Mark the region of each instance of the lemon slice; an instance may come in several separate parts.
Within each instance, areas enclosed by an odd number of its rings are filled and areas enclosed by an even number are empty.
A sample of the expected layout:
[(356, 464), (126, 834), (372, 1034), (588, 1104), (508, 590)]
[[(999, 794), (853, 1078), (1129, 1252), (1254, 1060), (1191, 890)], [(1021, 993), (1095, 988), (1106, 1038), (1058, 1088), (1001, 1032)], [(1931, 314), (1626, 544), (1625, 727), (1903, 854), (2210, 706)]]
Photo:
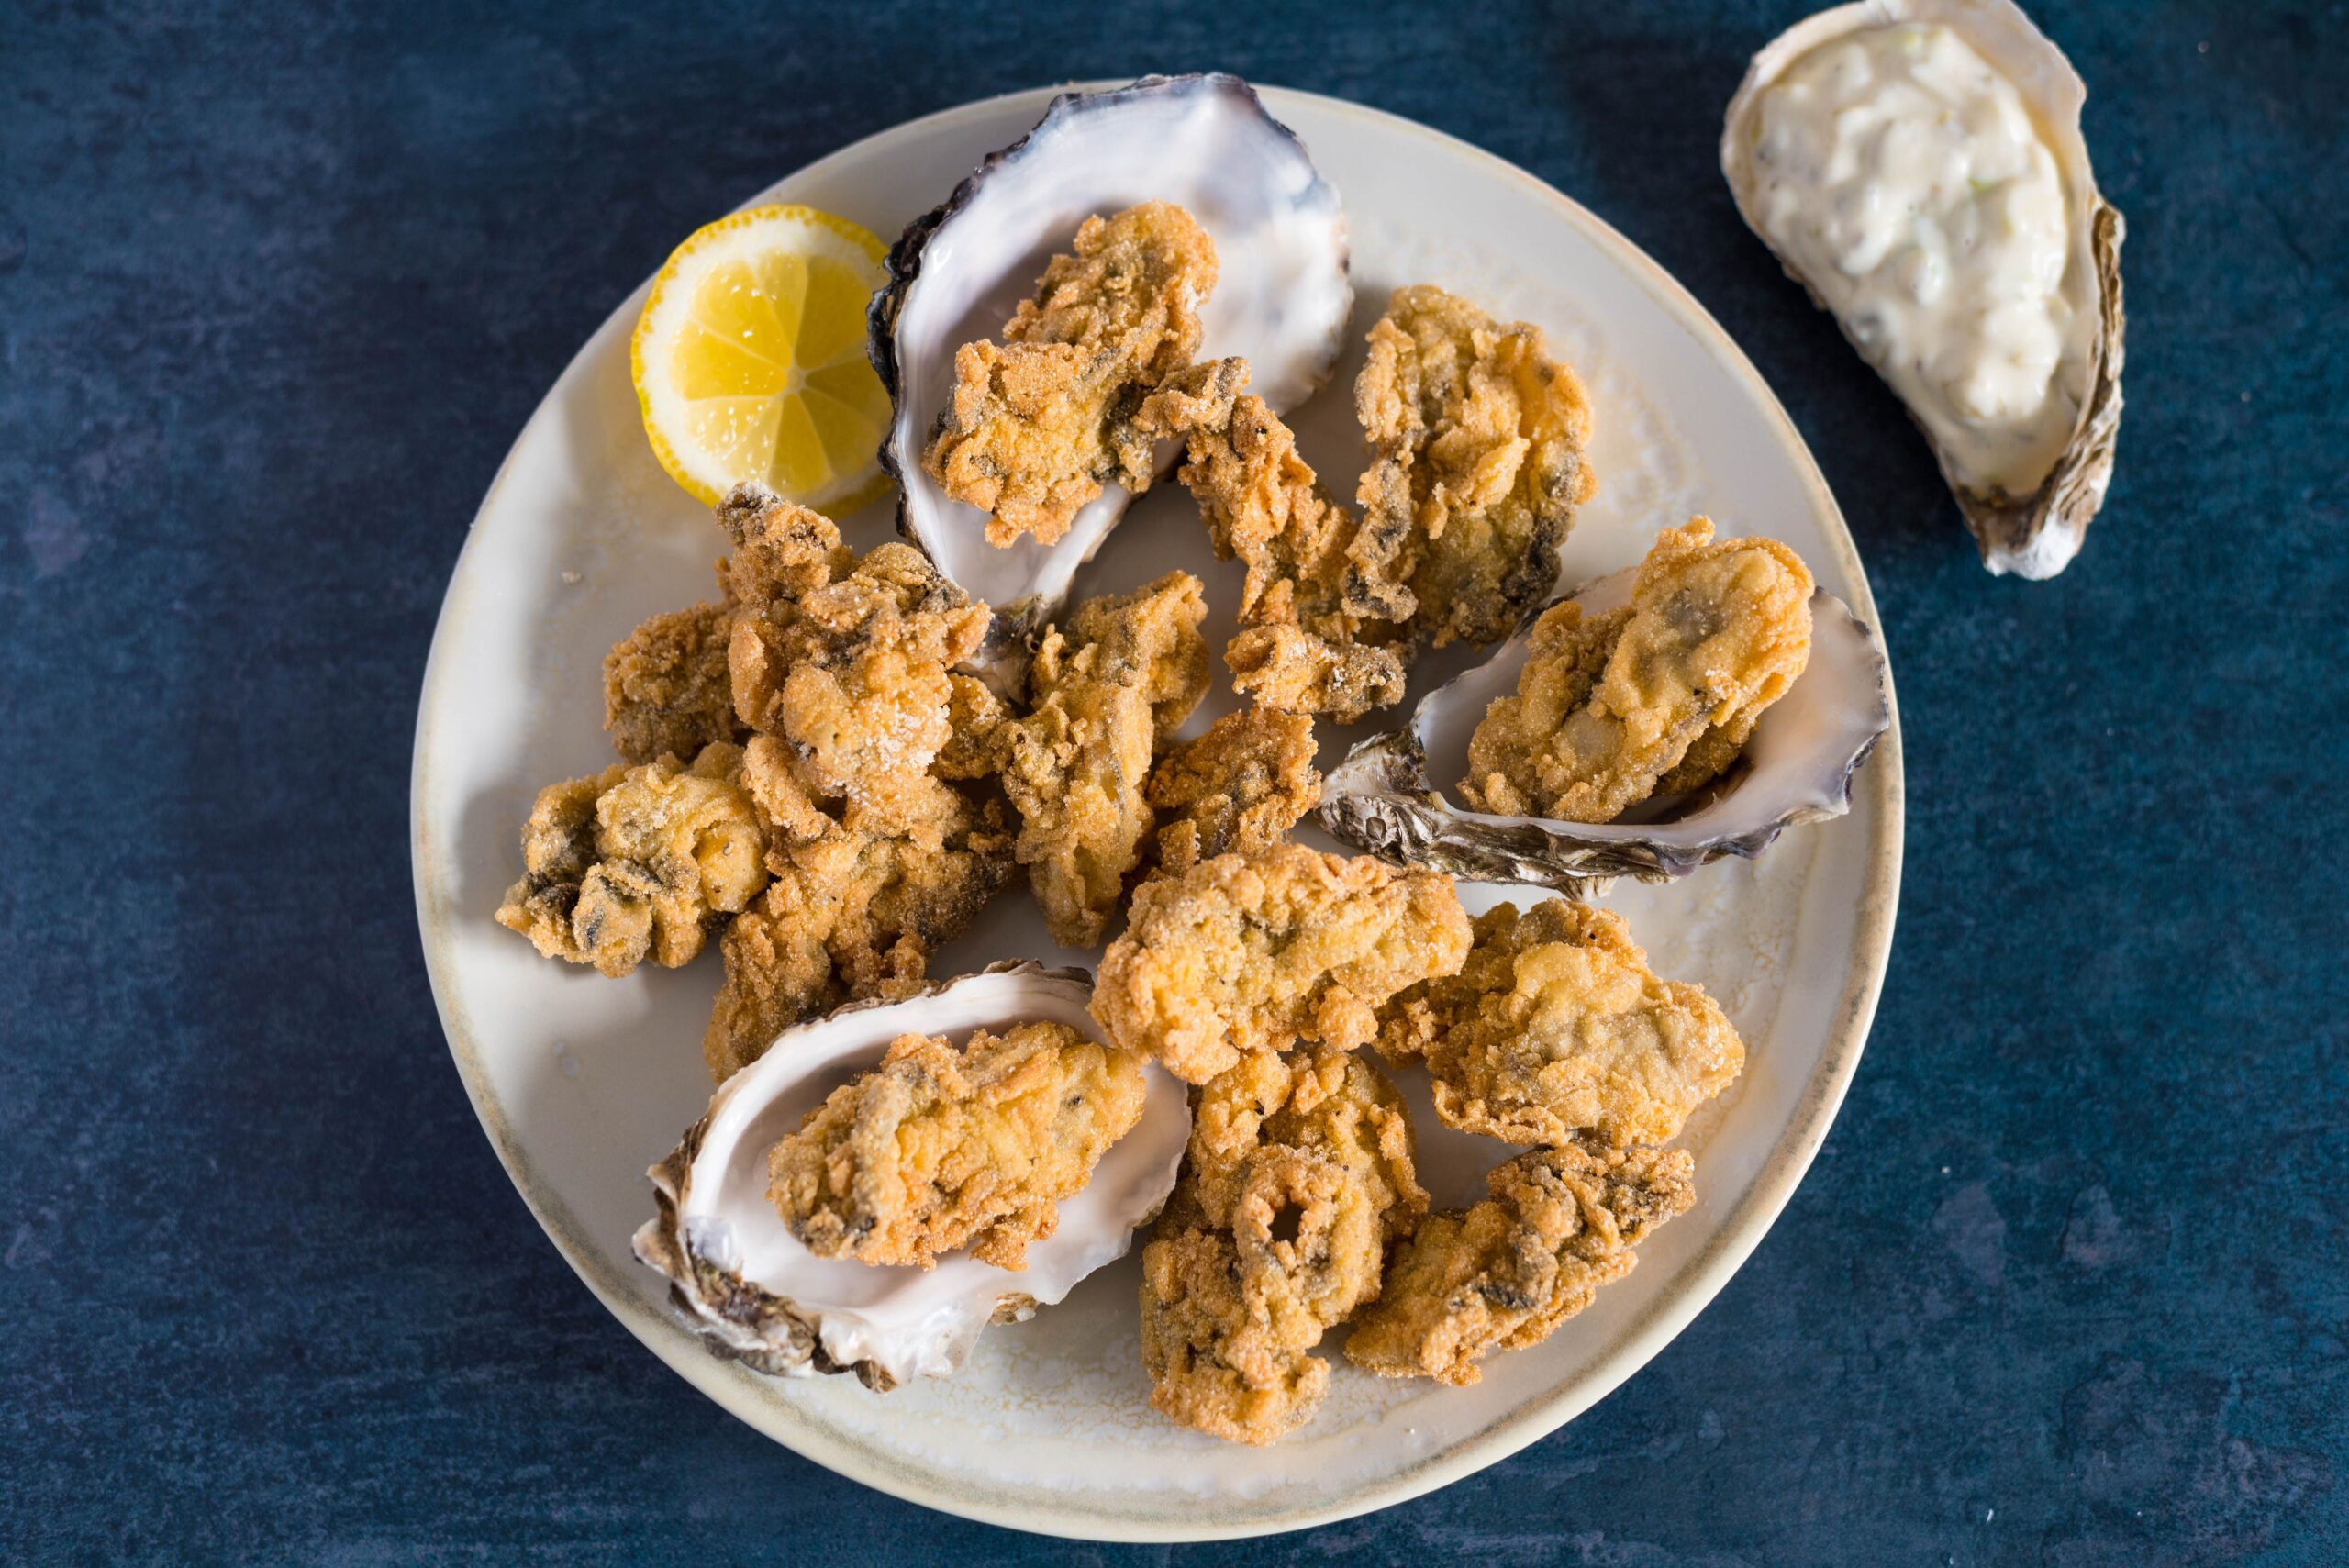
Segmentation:
[(888, 397), (866, 357), (866, 306), (885, 280), (885, 246), (874, 235), (842, 218), (805, 206), (774, 206), (736, 214), (705, 226), (677, 248), (656, 278), (632, 339), (631, 369), (648, 437), (662, 467), (686, 490), (713, 506), (739, 481), (758, 480), (793, 501), (841, 517), (877, 496), (887, 486), (875, 456), (892, 414)]

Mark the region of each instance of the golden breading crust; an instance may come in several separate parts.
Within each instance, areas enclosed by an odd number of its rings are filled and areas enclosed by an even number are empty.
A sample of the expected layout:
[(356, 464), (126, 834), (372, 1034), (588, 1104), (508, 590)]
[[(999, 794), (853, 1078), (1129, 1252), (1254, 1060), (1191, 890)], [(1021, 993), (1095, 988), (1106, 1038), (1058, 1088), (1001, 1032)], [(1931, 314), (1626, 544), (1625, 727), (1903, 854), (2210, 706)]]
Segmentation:
[(986, 511), (988, 542), (1006, 548), (1026, 533), (1049, 545), (1065, 534), (1075, 513), (1112, 480), (1139, 495), (1154, 478), (1152, 440), (1135, 428), (1131, 417), (1142, 393), (1190, 361), (1201, 339), (1198, 312), (1217, 281), (1217, 254), (1208, 235), (1179, 206), (1154, 201), (1081, 225), (1071, 253), (1053, 256), (1037, 290), (1004, 328), (1002, 344), (973, 342), (957, 350), (954, 393), (922, 458), (923, 469), (951, 497)]
[(724, 604), (706, 604), (651, 617), (607, 653), (604, 666), (607, 728), (621, 756), (635, 763), (650, 762), (662, 756), (695, 757), (708, 744), (741, 742), (748, 733), (735, 714), (728, 662), (732, 612)]
[(992, 777), (1000, 770), (1001, 728), (1011, 715), (1008, 704), (982, 681), (973, 676), (952, 672), (949, 676), (950, 698), (948, 712), (951, 736), (933, 762), (931, 770), (941, 778), (973, 782)]
[(1378, 1049), (1391, 1060), (1425, 1055), (1438, 1113), (1449, 1126), (1520, 1144), (1594, 1140), (1614, 1145), (1663, 1143), (1676, 1136), (1692, 1110), (1727, 1087), (1743, 1067), (1745, 1048), (1720, 1007), (1697, 984), (1663, 981), (1653, 973), (1621, 916), (1565, 900), (1546, 900), (1523, 912), (1505, 903), (1475, 920), (1475, 945), (1458, 974), (1414, 986), (1383, 1009)]
[[(651, 617), (612, 650), (605, 662), (607, 726), (622, 755), (640, 763), (667, 754), (690, 758), (712, 741), (745, 741), (753, 719), (737, 711), (729, 658), (736, 618), (765, 617), (785, 627), (796, 618), (799, 600), (855, 572), (855, 557), (841, 542), (835, 525), (820, 514), (785, 501), (761, 484), (744, 482), (721, 501), (714, 516), (733, 549), (717, 571), (722, 601)], [(757, 708), (772, 707), (774, 696), (763, 693)]]
[(1811, 630), (1812, 575), (1789, 548), (1771, 539), (1711, 541), (1712, 523), (1702, 517), (1660, 536), (1639, 570), (1629, 608), (1586, 618), (1571, 601), (1553, 607), (1537, 621), (1515, 695), (1494, 699), (1472, 737), (1462, 797), (1479, 811), (1577, 822), (1605, 822), (1656, 792), (1679, 793), (1705, 784), (1733, 762), (1760, 713), (1786, 691), (1807, 663)]
[(797, 749), (823, 793), (877, 802), (899, 788), (916, 787), (951, 735), (949, 667), (977, 651), (990, 616), (944, 578), (918, 549), (893, 541), (876, 548), (843, 577), (737, 617), (729, 648), (731, 684), (738, 713), (753, 729), (785, 737)]
[(736, 485), (716, 508), (715, 519), (733, 549), (718, 568), (721, 587), (728, 603), (760, 614), (799, 598), (852, 571), (854, 554), (842, 543), (835, 525), (819, 512), (785, 501), (764, 485), (746, 481)]
[(1693, 1205), (1693, 1162), (1687, 1151), (1642, 1149), (1598, 1151), (1573, 1145), (1533, 1151), (1506, 1162), (1487, 1175), (1490, 1198), (1464, 1210), (1430, 1216), (1388, 1267), (1378, 1300), (1355, 1318), (1344, 1352), (1354, 1364), (1386, 1377), (1425, 1376), (1460, 1386), (1480, 1381), (1479, 1361), (1493, 1351), (1535, 1345), (1591, 1302), (1599, 1287), (1629, 1274), (1636, 1261), (1633, 1250), (1653, 1229)]
[[(1257, 1151), (1236, 1180), (1225, 1229), (1162, 1223), (1142, 1253), (1141, 1340), (1144, 1366), (1152, 1380), (1152, 1406), (1174, 1420), (1232, 1441), (1267, 1443), (1309, 1419), (1328, 1386), (1329, 1364), (1308, 1353), (1326, 1331), (1377, 1294), (1384, 1254), (1378, 1212), (1362, 1179), (1328, 1159), (1296, 1149), (1269, 1147)], [(1196, 1204), (1179, 1191), (1170, 1214), (1192, 1212)]]
[(1031, 695), (1039, 679), (1038, 663), (1046, 667), (1041, 678), (1055, 687), (1079, 677), (1137, 685), (1149, 706), (1156, 739), (1166, 740), (1194, 711), (1209, 685), (1208, 653), (1197, 629), (1205, 614), (1204, 588), (1196, 577), (1178, 570), (1125, 595), (1098, 596), (1080, 602), (1067, 617), (1065, 635), (1056, 640), (1049, 630), (1029, 672)]
[(1317, 752), (1309, 716), (1252, 706), (1220, 717), (1204, 734), (1174, 749), (1157, 762), (1144, 792), (1149, 805), (1163, 816), (1156, 838), (1157, 862), (1163, 871), (1176, 873), (1221, 853), (1259, 850), (1275, 842), (1319, 800), (1321, 780), (1313, 764)]
[(1087, 600), (1042, 638), (1029, 671), (1029, 715), (1001, 725), (1002, 783), (1021, 820), (1017, 850), (1054, 940), (1071, 948), (1098, 946), (1153, 822), (1144, 791), (1157, 741), (1184, 721), (1204, 694), (1208, 677), (1206, 644), (1197, 629), (1206, 609), (1199, 580), (1178, 571), (1129, 595)]
[(523, 831), (525, 875), (510, 888), (495, 918), (530, 940), (543, 955), (592, 965), (609, 977), (628, 974), (648, 955), (663, 967), (679, 967), (699, 953), (708, 931), (748, 904), (769, 879), (762, 860), (763, 832), (740, 780), (741, 749), (722, 742), (706, 748), (688, 769), (671, 758), (632, 768), (620, 763), (594, 777), (554, 784), (540, 793)]
[(1134, 893), (1128, 929), (1103, 959), (1092, 1010), (1116, 1040), (1151, 1052), (1186, 1082), (1202, 1084), (1251, 1053), (1322, 1042), (1343, 1051), (1366, 1043), (1375, 1032), (1375, 1009), (1405, 986), (1456, 970), (1469, 949), (1469, 925), (1448, 876), (1279, 844), (1253, 853), (1219, 855), (1178, 876), (1155, 877)]
[(1416, 1178), (1416, 1143), (1407, 1107), (1388, 1076), (1363, 1054), (1326, 1048), (1316, 1051), (1252, 1053), (1197, 1090), (1186, 1166), (1201, 1224), (1228, 1227), (1250, 1161), (1266, 1148), (1294, 1149), (1329, 1160), (1359, 1178), (1380, 1218), (1382, 1239), (1390, 1242), (1410, 1235), (1429, 1207), (1429, 1196)]
[(726, 973), (704, 1041), (712, 1078), (720, 1082), (763, 1054), (782, 1029), (848, 999), (904, 994), (922, 982), (930, 952), (963, 932), (1012, 873), (1011, 839), (1001, 803), (932, 778), (905, 789), (885, 806), (822, 801), (789, 747), (774, 737), (754, 737), (743, 758), (742, 780), (767, 833), (767, 863), (774, 877), (765, 895), (738, 917), (720, 941)]
[(1063, 1024), (1038, 1021), (1015, 1025), (1000, 1036), (978, 1029), (959, 1051), (942, 1037), (907, 1034), (892, 1043), (879, 1067), (836, 1091), (769, 1152), (770, 1198), (794, 1234), (818, 1256), (932, 1268), (939, 1254), (970, 1246), (976, 1260), (1013, 1271), (1026, 1267), (1026, 1246), (1053, 1234), (1059, 1200), (1083, 1189), (1101, 1154), (1140, 1119), (1147, 1090), (1141, 1055), (1096, 1042)]
[(1233, 1440), (1266, 1442), (1309, 1418), (1328, 1380), (1327, 1365), (1308, 1354), (1324, 1331), (1377, 1296), (1385, 1249), (1413, 1232), (1429, 1203), (1416, 1178), (1415, 1144), (1406, 1106), (1387, 1077), (1361, 1054), (1325, 1050), (1253, 1053), (1197, 1091), (1183, 1176), (1145, 1251), (1141, 1343), (1154, 1406), (1174, 1418)]
[(716, 510), (731, 549), (718, 569), (724, 602), (649, 620), (607, 661), (607, 706), (616, 740), (629, 752), (723, 724), (748, 743), (710, 742), (689, 771), (671, 758), (551, 787), (541, 795), (525, 831), (526, 874), (497, 916), (549, 953), (624, 974), (648, 953), (664, 964), (683, 963), (721, 926), (726, 973), (704, 1041), (710, 1071), (719, 1081), (760, 1055), (783, 1029), (844, 1000), (900, 993), (919, 984), (934, 948), (960, 935), (1015, 871), (1007, 805), (992, 782), (1005, 708), (988, 691), (948, 667), (977, 648), (989, 615), (939, 575), (917, 550), (886, 544), (859, 562), (828, 518), (749, 483), (736, 487)]
[(1241, 393), (1251, 373), (1243, 360), (1203, 363), (1175, 376), (1143, 402), (1135, 423), (1148, 434), (1184, 438), (1187, 458), (1178, 476), (1199, 502), (1218, 558), (1241, 560), (1247, 572), (1238, 615), (1242, 629), (1225, 651), (1236, 688), (1269, 707), (1330, 715), (1346, 723), (1401, 698), (1408, 648), (1400, 645), (1403, 631), (1386, 613), (1394, 584), (1370, 581), (1353, 556), (1357, 520), (1330, 496), (1297, 450), (1294, 433), (1260, 398)]
[(1542, 331), (1523, 322), (1501, 327), (1476, 306), (1431, 285), (1399, 288), (1369, 336), (1369, 355), (1355, 387), (1356, 414), (1375, 453), (1356, 496), (1364, 516), (1354, 561), (1370, 579), (1408, 584), (1382, 603), (1389, 618), (1408, 620), (1411, 636), (1432, 633), (1435, 644), (1498, 641), (1550, 591), (1575, 508), (1597, 488), (1586, 455), (1591, 438), (1590, 404), (1574, 372), (1548, 357)]

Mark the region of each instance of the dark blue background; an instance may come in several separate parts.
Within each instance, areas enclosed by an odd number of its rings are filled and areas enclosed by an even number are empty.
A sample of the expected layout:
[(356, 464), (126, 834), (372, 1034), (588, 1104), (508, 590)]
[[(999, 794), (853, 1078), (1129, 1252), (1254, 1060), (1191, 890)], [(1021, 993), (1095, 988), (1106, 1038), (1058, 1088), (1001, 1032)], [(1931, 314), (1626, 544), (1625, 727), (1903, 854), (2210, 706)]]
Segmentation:
[[(2045, 585), (1988, 579), (1897, 406), (1739, 225), (1713, 164), (1718, 116), (1750, 50), (1801, 9), (1787, 4), (1134, 8), (1095, 4), (742, 6), (688, 17), (625, 0), (526, 6), (0, 6), (0, 1557), (13, 1561), (834, 1562), (949, 1551), (960, 1561), (1937, 1564), (2321, 1563), (2349, 1558), (2343, 844), (2349, 350), (2349, 17), (2341, 5), (2039, 5), (2093, 87), (2087, 128), (2107, 193), (2128, 216), (2129, 404), (2111, 500), (2074, 568)], [(1678, 275), (1755, 359), (1814, 446), (1865, 551), (1901, 682), (1910, 811), (1899, 933), (1874, 1038), (1831, 1140), (1773, 1234), (1708, 1312), (1638, 1378), (1565, 1431), (1439, 1496), (1306, 1536), (1176, 1551), (1052, 1544), (898, 1505), (795, 1459), (694, 1394), (607, 1318), (536, 1229), (476, 1129), (429, 1006), (409, 893), (406, 795), (414, 701), (444, 580), (500, 455), (573, 350), (682, 234), (807, 160), (914, 115), (1047, 80), (1213, 67), (1363, 100), (1473, 139), (1584, 200)]]

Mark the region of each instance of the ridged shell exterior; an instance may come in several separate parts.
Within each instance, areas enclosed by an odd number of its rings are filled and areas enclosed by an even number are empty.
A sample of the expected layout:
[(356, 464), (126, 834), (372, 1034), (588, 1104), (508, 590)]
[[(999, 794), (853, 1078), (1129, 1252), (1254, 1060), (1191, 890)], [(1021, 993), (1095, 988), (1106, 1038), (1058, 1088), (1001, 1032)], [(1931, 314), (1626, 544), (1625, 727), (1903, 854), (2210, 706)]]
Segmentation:
[[(2021, 496), (1970, 489), (1921, 421), (1918, 420), (1989, 572), (2037, 580), (2056, 575), (2073, 560), (2104, 499), (2111, 474), (2122, 404), (2125, 316), (2119, 262), (2126, 223), (2097, 189), (2079, 121), (2087, 88), (2067, 60), (2010, 0), (1863, 0), (1816, 14), (1788, 29), (1756, 53), (1726, 113), (1720, 161), (1742, 216), (1766, 247), (1771, 243), (1753, 205), (1747, 154), (1751, 138), (1741, 134), (1757, 95), (1797, 61), (1820, 46), (1861, 29), (1901, 23), (1945, 25), (2017, 84), (2032, 109), (2062, 170), (2074, 228), (2071, 264), (2093, 280), (2098, 319), (2090, 348), (2089, 384), (2074, 431), (2050, 473), (2032, 493)], [(1829, 307), (1810, 281), (1780, 254), (1781, 264), (1823, 310)]]

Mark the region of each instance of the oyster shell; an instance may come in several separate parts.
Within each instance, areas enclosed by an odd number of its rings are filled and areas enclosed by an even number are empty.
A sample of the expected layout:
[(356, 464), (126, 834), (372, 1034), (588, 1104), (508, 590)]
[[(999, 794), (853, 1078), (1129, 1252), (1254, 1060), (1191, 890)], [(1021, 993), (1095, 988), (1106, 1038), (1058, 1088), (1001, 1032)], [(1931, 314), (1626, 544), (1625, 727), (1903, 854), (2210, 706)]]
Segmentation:
[[(1742, 217), (1822, 308), (1830, 308), (1820, 289), (1770, 239), (1758, 206), (1755, 114), (1762, 95), (1813, 50), (1866, 29), (1905, 23), (1946, 26), (2017, 88), (2061, 176), (2070, 239), (2061, 294), (2074, 305), (2079, 330), (2064, 361), (2057, 394), (2076, 399), (2070, 428), (2043, 476), (2021, 491), (1973, 477), (1925, 415), (1910, 404), (1910, 417), (1924, 432), (1989, 572), (2040, 580), (2059, 573), (2076, 553), (2110, 484), (2121, 413), (2125, 322), (2118, 258), (2126, 225), (2097, 188), (2079, 121), (2087, 88), (2067, 60), (2010, 0), (1865, 0), (1814, 14), (1758, 51), (1726, 111), (1720, 163)], [(1885, 369), (1858, 329), (1838, 317), (1846, 336), (1880, 373)]]
[(634, 1236), (636, 1257), (670, 1278), (672, 1302), (715, 1353), (779, 1376), (849, 1372), (881, 1391), (914, 1377), (952, 1373), (989, 1322), (1018, 1322), (1063, 1297), (1081, 1279), (1128, 1251), (1134, 1230), (1154, 1216), (1173, 1188), (1190, 1128), (1186, 1090), (1162, 1069), (1151, 1065), (1141, 1120), (1101, 1158), (1086, 1188), (1060, 1203), (1060, 1224), (1051, 1238), (1030, 1244), (1026, 1270), (1008, 1272), (958, 1253), (929, 1271), (816, 1258), (793, 1236), (767, 1198), (769, 1150), (843, 1081), (877, 1063), (892, 1039), (914, 1029), (959, 1040), (974, 1029), (1044, 1018), (1101, 1038), (1089, 1015), (1091, 975), (1030, 963), (1003, 964), (938, 985), (907, 1000), (856, 1004), (785, 1031), (765, 1055), (728, 1079), (674, 1152), (650, 1170), (658, 1212)]
[[(1352, 301), (1346, 228), (1338, 195), (1319, 174), (1295, 134), (1270, 116), (1247, 83), (1229, 74), (1146, 77), (1119, 90), (1060, 95), (1028, 136), (986, 159), (938, 209), (912, 222), (889, 254), (889, 280), (870, 310), (870, 353), (896, 409), (881, 461), (901, 484), (898, 525), (961, 588), (995, 608), (995, 621), (976, 665), (1004, 688), (1023, 662), (1026, 639), (1064, 602), (1076, 570), (1094, 553), (1133, 498), (1114, 483), (1078, 513), (1068, 532), (1051, 546), (1024, 536), (1006, 549), (986, 542), (984, 512), (948, 499), (921, 468), (922, 450), (951, 398), (958, 347), (996, 336), (1055, 252), (1066, 250), (1083, 219), (1156, 199), (1185, 207), (1216, 242), (1220, 278), (1202, 309), (1201, 359), (1246, 356), (1254, 371), (1252, 390), (1277, 412), (1292, 408), (1326, 381), (1340, 355)], [(1158, 453), (1163, 473), (1177, 451), (1171, 440)]]
[[(1492, 700), (1514, 691), (1532, 626), (1549, 604), (1530, 614), (1493, 657), (1429, 695), (1415, 709), (1408, 727), (1359, 743), (1326, 778), (1319, 820), (1338, 839), (1391, 862), (1424, 866), (1468, 879), (1544, 886), (1573, 894), (1620, 874), (1653, 882), (1677, 878), (1722, 855), (1755, 856), (1789, 825), (1843, 814), (1849, 809), (1851, 779), (1891, 720), (1887, 664), (1878, 639), (1839, 599), (1821, 589), (1811, 597), (1812, 643), (1805, 672), (1760, 716), (1736, 765), (1723, 778), (1685, 798), (1644, 802), (1612, 823), (1587, 824), (1479, 813), (1456, 805), (1443, 795), (1465, 774), (1469, 738)], [(1629, 603), (1637, 573), (1633, 567), (1598, 580), (1570, 596), (1596, 615)]]

